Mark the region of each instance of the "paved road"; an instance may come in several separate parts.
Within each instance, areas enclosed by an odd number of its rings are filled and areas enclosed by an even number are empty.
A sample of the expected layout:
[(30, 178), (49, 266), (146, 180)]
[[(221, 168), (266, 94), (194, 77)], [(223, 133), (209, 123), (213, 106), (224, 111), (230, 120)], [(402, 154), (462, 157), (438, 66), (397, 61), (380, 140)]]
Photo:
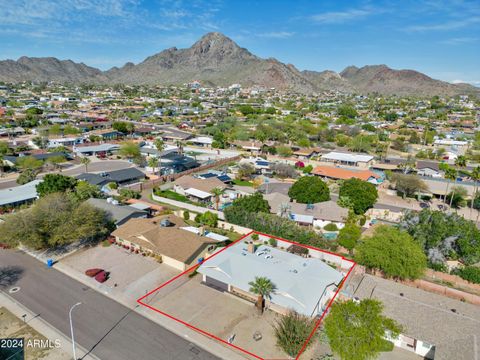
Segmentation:
[[(88, 165), (88, 172), (97, 172), (110, 171), (128, 168), (133, 166), (132, 164), (126, 161), (122, 160), (102, 160), (100, 161), (95, 161)], [(71, 176), (75, 176), (85, 172), (85, 168), (82, 164), (82, 166), (75, 165), (73, 168), (67, 169), (60, 172), (65, 175)], [(0, 181), (0, 189), (3, 189), (18, 186), (15, 178), (10, 180)], [(38, 175), (38, 178), (42, 178), (45, 174), (45, 173)]]
[(79, 301), (83, 304), (75, 309), (73, 318), (75, 330), (75, 338), (77, 342), (102, 360), (129, 360), (136, 359), (149, 360), (212, 360), (218, 358), (195, 346), (186, 340), (103, 295), (61, 273), (54, 269), (48, 269), (37, 260), (19, 251), (7, 250), (0, 250), (0, 290), (6, 291), (13, 285), (9, 284), (2, 269), (9, 266), (15, 266), (22, 272), (14, 285), (20, 287), (20, 291), (9, 295), (48, 322), (53, 326), (66, 335), (70, 335), (68, 316), (69, 307)]

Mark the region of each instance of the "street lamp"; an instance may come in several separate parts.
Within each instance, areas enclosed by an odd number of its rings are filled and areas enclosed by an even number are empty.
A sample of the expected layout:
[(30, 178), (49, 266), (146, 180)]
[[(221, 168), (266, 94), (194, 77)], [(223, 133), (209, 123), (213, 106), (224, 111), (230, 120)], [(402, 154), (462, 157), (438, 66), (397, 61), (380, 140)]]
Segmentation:
[(75, 304), (70, 308), (69, 314), (70, 326), (72, 343), (73, 357), (74, 360), (77, 360), (75, 348), (74, 334), (73, 329), (72, 316), (72, 312), (75, 307), (80, 305), (83, 303), (79, 302)]

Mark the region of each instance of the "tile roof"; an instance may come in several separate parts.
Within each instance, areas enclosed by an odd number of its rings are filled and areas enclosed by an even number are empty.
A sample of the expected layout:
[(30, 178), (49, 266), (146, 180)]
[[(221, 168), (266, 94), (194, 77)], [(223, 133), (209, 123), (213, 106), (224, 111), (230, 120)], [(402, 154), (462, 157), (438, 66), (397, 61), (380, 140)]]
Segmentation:
[[(167, 215), (148, 219), (131, 219), (114, 231), (112, 235), (149, 249), (157, 253), (174, 259), (182, 262), (186, 264), (190, 264), (200, 252), (204, 249), (206, 245), (216, 243), (217, 241), (180, 228), (187, 226), (183, 219), (173, 215)], [(160, 224), (163, 219), (168, 219), (173, 226), (163, 227)]]
[(194, 177), (190, 175), (186, 175), (181, 177), (174, 181), (174, 184), (181, 187), (185, 189), (193, 188), (205, 192), (211, 192), (215, 188), (219, 188), (224, 189), (228, 187), (222, 181), (217, 178), (212, 178), (202, 179)]

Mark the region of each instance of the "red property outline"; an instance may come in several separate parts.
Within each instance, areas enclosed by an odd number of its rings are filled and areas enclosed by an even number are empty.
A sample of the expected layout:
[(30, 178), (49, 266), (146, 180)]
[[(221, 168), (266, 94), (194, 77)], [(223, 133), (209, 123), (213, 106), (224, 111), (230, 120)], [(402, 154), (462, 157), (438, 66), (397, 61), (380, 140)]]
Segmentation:
[(160, 310), (141, 301), (177, 279), (182, 276), (194, 270), (206, 261), (247, 237), (253, 234), (256, 234), (265, 236), (303, 247), (318, 251), (339, 257), (343, 260), (353, 264), (339, 285), (337, 290), (319, 319), (316, 323), (312, 331), (303, 345), (300, 351), (294, 359), (298, 360), (306, 348), (309, 342), (320, 325), (323, 319), (349, 276), (356, 265), (356, 262), (334, 253), (307, 245), (302, 244), (274, 236), (255, 231), (252, 231), (247, 234), (201, 262), (191, 267), (162, 284), (158, 287), (137, 299), (137, 303), (163, 315), (184, 325), (189, 328), (209, 337), (243, 352), (259, 360), (275, 360), (263, 358), (247, 350), (228, 342), (193, 325)]

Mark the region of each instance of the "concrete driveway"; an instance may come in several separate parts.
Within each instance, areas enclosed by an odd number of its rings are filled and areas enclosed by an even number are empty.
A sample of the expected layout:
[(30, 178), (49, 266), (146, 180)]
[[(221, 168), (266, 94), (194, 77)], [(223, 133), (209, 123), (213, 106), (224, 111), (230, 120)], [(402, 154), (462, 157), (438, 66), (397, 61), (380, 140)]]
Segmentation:
[[(289, 357), (276, 346), (276, 341), (272, 325), (281, 316), (276, 313), (268, 310), (259, 315), (253, 303), (248, 302), (233, 295), (216, 290), (201, 283), (201, 275), (198, 274), (192, 278), (184, 275), (145, 299), (148, 304), (164, 312), (226, 341), (234, 334), (233, 344), (266, 359), (283, 359)], [(253, 335), (257, 330), (262, 334), (262, 339), (258, 341), (253, 340)], [(303, 358), (309, 358), (307, 353)]]
[(61, 260), (62, 265), (67, 266), (73, 271), (78, 272), (77, 276), (82, 276), (88, 278), (84, 274), (85, 270), (92, 268), (101, 268), (110, 272), (110, 277), (103, 285), (108, 286), (112, 291), (121, 296), (130, 303), (134, 303), (137, 299), (166, 281), (180, 273), (179, 271), (167, 265), (159, 263), (153, 258), (143, 256), (139, 254), (135, 254), (122, 248), (113, 245), (106, 247), (99, 245), (95, 247), (82, 249), (69, 256)]

